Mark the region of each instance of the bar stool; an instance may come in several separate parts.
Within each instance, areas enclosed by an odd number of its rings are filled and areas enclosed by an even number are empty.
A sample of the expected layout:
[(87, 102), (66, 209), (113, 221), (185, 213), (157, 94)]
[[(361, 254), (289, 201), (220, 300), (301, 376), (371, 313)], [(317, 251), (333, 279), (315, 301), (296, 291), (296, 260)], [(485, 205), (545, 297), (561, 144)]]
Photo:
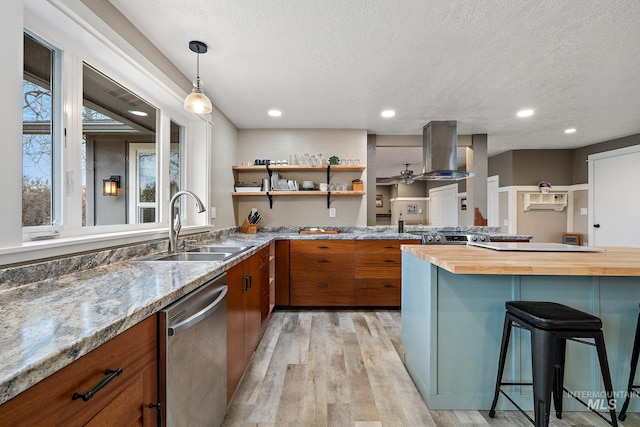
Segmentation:
[(638, 363), (640, 352), (640, 314), (639, 312), (637, 323), (630, 366), (630, 374), (627, 391), (626, 397), (620, 412), (619, 415), (619, 419), (623, 422), (626, 418), (626, 413), (630, 400), (632, 394), (640, 395), (635, 389), (640, 388), (640, 385), (635, 385), (633, 384)]
[[(618, 427), (613, 400), (613, 392), (602, 329), (602, 321), (597, 317), (561, 304), (550, 302), (520, 301), (509, 301), (505, 303), (506, 310), (494, 397), (488, 417), (494, 418), (498, 399), (500, 392), (528, 419), (537, 427), (548, 427), (552, 393), (557, 419), (562, 417), (562, 394), (563, 390), (576, 399), (612, 426)], [(563, 386), (566, 340), (571, 340), (596, 347), (607, 398), (607, 404), (611, 418), (610, 421), (601, 414), (594, 410)], [(532, 364), (533, 383), (511, 382), (502, 382), (503, 374), (512, 326), (529, 330), (531, 334)], [(534, 421), (500, 388), (506, 385), (533, 385), (534, 403)], [(581, 338), (594, 339), (594, 343), (578, 339)]]

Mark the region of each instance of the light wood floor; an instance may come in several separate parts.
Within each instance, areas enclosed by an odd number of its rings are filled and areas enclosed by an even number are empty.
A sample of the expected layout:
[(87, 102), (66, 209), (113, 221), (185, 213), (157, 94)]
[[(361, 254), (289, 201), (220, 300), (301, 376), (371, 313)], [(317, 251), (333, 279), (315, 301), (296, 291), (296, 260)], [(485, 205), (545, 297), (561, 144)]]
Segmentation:
[[(273, 315), (263, 338), (229, 406), (223, 426), (279, 427), (292, 426), (353, 426), (358, 427), (403, 426), (473, 427), (477, 426), (530, 427), (530, 423), (517, 411), (499, 411), (494, 419), (489, 418), (486, 411), (455, 411), (429, 410), (418, 393), (402, 363), (401, 356), (400, 311), (276, 311)], [(586, 412), (563, 413), (562, 421), (551, 416), (551, 426), (559, 427), (607, 426), (597, 416)], [(640, 427), (640, 415), (630, 413), (621, 427)]]

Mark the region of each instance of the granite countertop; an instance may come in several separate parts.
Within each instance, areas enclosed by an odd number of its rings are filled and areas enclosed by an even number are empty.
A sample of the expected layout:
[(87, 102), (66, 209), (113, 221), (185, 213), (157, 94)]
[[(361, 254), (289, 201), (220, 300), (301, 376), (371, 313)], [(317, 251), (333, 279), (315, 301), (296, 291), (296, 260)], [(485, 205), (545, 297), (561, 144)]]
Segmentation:
[[(224, 262), (155, 262), (133, 257), (150, 254), (137, 252), (135, 248), (118, 248), (93, 255), (83, 254), (67, 261), (61, 259), (10, 269), (5, 269), (0, 276), (4, 285), (0, 289), (0, 327), (3, 332), (0, 338), (0, 404), (6, 401), (158, 311), (233, 266), (246, 259), (274, 240), (372, 240), (395, 239), (401, 240), (420, 239), (422, 231), (431, 231), (434, 227), (406, 227), (408, 233), (398, 233), (394, 227), (347, 227), (339, 230), (340, 234), (300, 235), (297, 228), (264, 229), (256, 234), (244, 234), (227, 231), (218, 238), (197, 243), (251, 244), (253, 248)], [(156, 243), (153, 250), (166, 250), (166, 242)], [(106, 260), (118, 252), (120, 259)], [(448, 227), (447, 231), (471, 228)], [(61, 274), (53, 278), (52, 269)]]
[[(395, 239), (420, 239), (418, 235), (383, 232), (346, 232), (335, 235), (304, 235), (281, 230), (254, 234), (233, 233), (220, 240), (214, 240), (208, 243), (255, 245), (252, 249), (223, 262), (164, 262), (144, 261), (144, 257), (101, 266), (0, 290), (0, 326), (3, 332), (0, 338), (0, 404), (6, 401), (158, 311), (218, 275), (252, 255), (275, 239), (306, 240), (342, 239), (346, 240)], [(33, 268), (43, 269), (41, 265)]]
[(640, 248), (618, 247), (608, 247), (602, 252), (507, 252), (478, 247), (462, 245), (403, 245), (402, 250), (455, 274), (537, 275), (592, 276), (640, 276)]

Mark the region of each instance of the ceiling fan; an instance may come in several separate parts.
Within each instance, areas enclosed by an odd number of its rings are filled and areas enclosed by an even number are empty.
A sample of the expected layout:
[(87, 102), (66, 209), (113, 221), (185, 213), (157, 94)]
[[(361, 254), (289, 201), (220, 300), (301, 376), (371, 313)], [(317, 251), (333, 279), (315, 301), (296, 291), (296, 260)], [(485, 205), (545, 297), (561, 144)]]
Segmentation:
[(385, 179), (380, 182), (385, 183), (392, 183), (411, 184), (414, 182), (414, 178), (413, 171), (409, 169), (410, 164), (405, 162), (405, 169), (401, 171), (399, 175), (393, 176)]

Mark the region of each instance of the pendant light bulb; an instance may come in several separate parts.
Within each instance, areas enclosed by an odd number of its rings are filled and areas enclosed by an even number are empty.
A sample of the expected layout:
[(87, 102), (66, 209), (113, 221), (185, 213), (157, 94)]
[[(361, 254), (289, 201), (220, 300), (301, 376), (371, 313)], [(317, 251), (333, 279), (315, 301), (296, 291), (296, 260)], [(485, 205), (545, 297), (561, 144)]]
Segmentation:
[(197, 54), (197, 73), (196, 78), (193, 82), (193, 88), (190, 94), (184, 99), (184, 107), (187, 111), (199, 114), (209, 114), (212, 110), (212, 104), (209, 98), (204, 93), (202, 89), (203, 84), (199, 75), (199, 54), (207, 52), (207, 46), (205, 43), (198, 41), (191, 41), (189, 44), (190, 49)]

